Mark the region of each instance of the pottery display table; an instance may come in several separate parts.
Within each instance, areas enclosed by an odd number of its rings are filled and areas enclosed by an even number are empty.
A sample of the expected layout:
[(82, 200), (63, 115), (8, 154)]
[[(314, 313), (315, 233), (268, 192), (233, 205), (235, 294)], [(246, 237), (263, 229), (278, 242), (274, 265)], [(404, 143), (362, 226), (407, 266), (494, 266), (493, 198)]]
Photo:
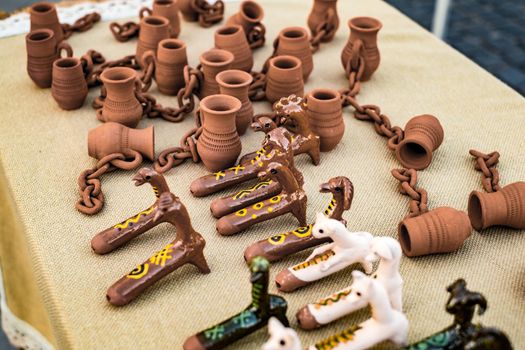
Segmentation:
[[(151, 202), (151, 190), (145, 187), (135, 188), (131, 180), (135, 172), (116, 171), (103, 177), (106, 205), (99, 214), (89, 218), (73, 208), (78, 196), (76, 179), (80, 172), (96, 163), (87, 155), (87, 130), (100, 124), (90, 103), (99, 91), (92, 88), (82, 109), (71, 112), (61, 110), (52, 98), (50, 89), (38, 89), (26, 74), (24, 36), (0, 39), (1, 122), (0, 135), (0, 255), (7, 305), (16, 316), (33, 326), (57, 349), (133, 349), (180, 348), (185, 338), (237, 312), (240, 306), (249, 302), (248, 268), (243, 259), (244, 247), (273, 233), (284, 232), (297, 227), (293, 216), (284, 216), (256, 226), (236, 236), (224, 237), (215, 232), (215, 220), (209, 211), (210, 200), (225, 193), (197, 199), (188, 192), (191, 181), (207, 173), (203, 165), (187, 162), (165, 174), (170, 188), (185, 203), (195, 228), (208, 241), (204, 252), (212, 273), (203, 276), (190, 267), (182, 267), (125, 307), (112, 307), (105, 299), (106, 289), (118, 278), (175, 238), (171, 225), (161, 225), (113, 253), (101, 257), (91, 251), (90, 240), (98, 231), (139, 211)], [(525, 99), (498, 80), (382, 1), (360, 0), (341, 0), (338, 4), (341, 25), (333, 42), (323, 45), (314, 56), (314, 68), (304, 91), (316, 88), (343, 88), (348, 85), (338, 58), (348, 36), (347, 19), (366, 14), (384, 22), (379, 37), (381, 65), (370, 81), (364, 83), (358, 101), (376, 104), (399, 126), (415, 115), (429, 113), (438, 117), (445, 130), (445, 138), (430, 167), (420, 173), (419, 185), (430, 192), (431, 207), (446, 205), (465, 211), (470, 190), (481, 189), (480, 177), (467, 150), (473, 148), (488, 152), (496, 149), (502, 154), (499, 165), (503, 185), (525, 179)], [(444, 288), (460, 276), (467, 280), (471, 289), (484, 293), (490, 304), (482, 322), (506, 331), (517, 350), (524, 347), (525, 231), (494, 228), (473, 233), (462, 248), (451, 254), (401, 259), (401, 273), (405, 281), (404, 304), (410, 324), (409, 340), (418, 340), (448, 325), (451, 319), (443, 310), (447, 295)], [(337, 175), (347, 176), (355, 186), (354, 206), (344, 216), (351, 231), (366, 230), (375, 235), (396, 236), (398, 222), (407, 214), (407, 204), (389, 170), (401, 167), (370, 124), (355, 120), (350, 109), (344, 111), (346, 130), (341, 143), (332, 151), (321, 154), (321, 164), (315, 167), (306, 156), (296, 157), (296, 166), (303, 172), (308, 200), (309, 223), (325, 206), (326, 197), (318, 193), (318, 185)], [(305, 26), (310, 4), (300, 0), (260, 0), (266, 12), (267, 44), (253, 54), (257, 70), (272, 51), (272, 42), (283, 26)], [(135, 52), (136, 40), (121, 44), (113, 38), (106, 23), (100, 23), (88, 32), (75, 35), (68, 40), (78, 57), (92, 47), (112, 60)], [(304, 304), (351, 284), (351, 268), (285, 296), (289, 303), (288, 316), (295, 327), (294, 313)], [(183, 21), (180, 38), (187, 43), (190, 65), (196, 66), (199, 54), (212, 46), (215, 27), (207, 29)], [(173, 124), (160, 119), (140, 121), (139, 127), (156, 126), (156, 152), (175, 144), (194, 121), (189, 115), (183, 123)], [(365, 310), (315, 332), (298, 332), (304, 344), (310, 344), (367, 318)], [(265, 329), (236, 343), (235, 348), (258, 349), (267, 337)], [(258, 149), (263, 135), (249, 130), (241, 138), (244, 154)], [(271, 265), (271, 282), (281, 269), (304, 260), (308, 251)], [(155, 85), (151, 91), (164, 106), (176, 106), (176, 99), (159, 94)], [(256, 113), (270, 111), (269, 102), (254, 103)], [(237, 10), (238, 2), (227, 2), (226, 18)], [(269, 292), (279, 294), (272, 283)]]

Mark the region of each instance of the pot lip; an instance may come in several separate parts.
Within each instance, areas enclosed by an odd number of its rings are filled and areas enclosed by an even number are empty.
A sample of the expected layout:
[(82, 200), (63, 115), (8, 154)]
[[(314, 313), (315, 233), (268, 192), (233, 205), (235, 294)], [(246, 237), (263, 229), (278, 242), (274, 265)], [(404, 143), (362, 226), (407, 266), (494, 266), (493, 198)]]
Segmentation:
[[(402, 165), (406, 168), (413, 168), (417, 170), (421, 170), (426, 168), (431, 164), (433, 156), (433, 150), (426, 144), (421, 143), (417, 142), (410, 138), (406, 138), (398, 144), (395, 150), (396, 157)], [(407, 162), (401, 158), (401, 151), (402, 147), (409, 143), (416, 144), (424, 149), (426, 153), (427, 160), (421, 168), (412, 162)]]
[[(64, 57), (62, 58), (56, 59), (53, 63), (53, 68), (56, 68), (62, 70), (70, 70), (78, 68), (81, 64), (81, 60), (75, 57)], [(75, 64), (71, 66), (63, 67), (64, 66), (59, 66), (58, 63), (63, 62), (65, 61), (70, 61), (75, 62)]]
[[(53, 12), (54, 9), (55, 11), (55, 7), (53, 4), (43, 1), (42, 2), (38, 2), (33, 4), (30, 8), (31, 13), (42, 14), (47, 14)], [(36, 8), (38, 7), (47, 7), (47, 9), (43, 11), (37, 10)]]
[[(374, 33), (378, 31), (382, 28), (382, 24), (380, 21), (375, 18), (366, 16), (362, 16), (358, 17), (354, 17), (348, 20), (348, 26), (353, 30), (355, 30), (364, 33)], [(357, 21), (365, 21), (373, 23), (372, 27), (368, 28), (364, 28), (356, 24)]]
[[(174, 51), (183, 50), (181, 49), (186, 49), (187, 47), (185, 42), (179, 39), (175, 38), (168, 38), (161, 40), (158, 45), (160, 46), (158, 47), (165, 50)], [(174, 48), (169, 48), (164, 46), (164, 43), (166, 43), (169, 42), (175, 43), (180, 45), (180, 47)]]
[[(200, 55), (200, 62), (205, 65), (210, 66), (217, 67), (221, 67), (232, 63), (234, 59), (234, 55), (230, 52), (226, 50), (214, 48), (210, 49), (211, 50), (206, 51)], [(216, 53), (221, 54), (227, 56), (227, 58), (225, 61), (217, 62), (213, 62), (209, 60), (204, 56), (208, 55), (213, 53)]]
[[(146, 25), (146, 26), (158, 28), (158, 27), (167, 26), (169, 25), (169, 21), (167, 18), (160, 16), (150, 15), (152, 16), (147, 16), (142, 18), (140, 22), (141, 22), (140, 25)], [(157, 20), (161, 22), (163, 22), (159, 24), (155, 24), (149, 23), (146, 21), (154, 19), (152, 20)]]
[[(26, 34), (26, 40), (33, 43), (45, 43), (54, 38), (54, 33), (51, 29), (45, 28), (34, 30)], [(47, 35), (49, 36), (41, 40), (35, 40), (30, 37), (36, 34), (40, 34), (41, 33), (49, 34)]]
[[(301, 68), (301, 60), (294, 56), (288, 55), (279, 55), (270, 59), (270, 66), (274, 69), (283, 72), (293, 69)], [(285, 59), (293, 61), (296, 63), (296, 66), (291, 68), (283, 68), (277, 67), (275, 64), (275, 60)]]
[[(232, 70), (226, 70), (221, 72), (216, 75), (216, 80), (218, 84), (224, 87), (231, 88), (238, 88), (247, 86), (251, 84), (253, 80), (253, 77), (248, 73), (244, 71), (235, 69), (230, 69)], [(244, 79), (245, 81), (241, 83), (228, 83), (224, 81), (224, 77), (228, 75), (240, 75), (244, 76), (240, 79)]]
[[(101, 73), (101, 78), (104, 82), (113, 83), (121, 83), (135, 80), (137, 76), (136, 71), (131, 68), (127, 67), (114, 67), (106, 69)], [(109, 74), (114, 72), (119, 72), (123, 74), (129, 74), (129, 77), (122, 79), (112, 79), (107, 76)]]
[[(236, 35), (243, 30), (242, 26), (241, 26), (237, 24), (229, 24), (222, 26), (215, 31), (215, 36), (226, 37), (230, 37), (234, 35)], [(226, 34), (220, 32), (227, 29), (232, 29), (230, 28), (235, 28), (236, 30), (235, 32)]]
[(155, 126), (151, 125), (142, 130), (145, 130), (151, 133), (152, 145), (151, 153), (146, 154), (147, 157), (152, 161), (156, 160), (155, 159), (155, 134), (154, 127)]
[[(316, 88), (308, 93), (307, 96), (308, 96), (308, 100), (314, 100), (318, 103), (332, 103), (337, 100), (338, 102), (341, 98), (340, 94), (337, 90), (326, 88)], [(334, 95), (334, 97), (329, 99), (320, 99), (315, 97), (315, 94), (319, 94), (317, 93), (322, 93), (327, 94)]]
[[(240, 100), (232, 96), (221, 94), (217, 94), (215, 95), (211, 95), (206, 97), (200, 101), (199, 108), (205, 112), (217, 115), (225, 115), (238, 112), (237, 111), (243, 106)], [(225, 99), (234, 104), (234, 106), (224, 111), (217, 111), (210, 108), (206, 105), (208, 101), (215, 100), (219, 99)]]
[[(264, 10), (256, 1), (250, 0), (246, 0), (241, 3), (239, 12), (243, 19), (251, 23), (257, 23), (261, 22), (264, 16)], [(254, 18), (247, 16), (244, 10), (245, 10), (245, 6), (247, 6), (250, 5), (256, 8), (260, 13), (258, 17)]]
[[(279, 36), (280, 38), (284, 38), (288, 41), (299, 41), (303, 40), (308, 37), (308, 33), (305, 28), (298, 26), (292, 26), (284, 28), (280, 31)], [(302, 33), (302, 35), (298, 37), (290, 37), (285, 35), (285, 32), (289, 32), (292, 31), (298, 31)]]
[[(475, 190), (470, 193), (468, 200), (467, 214), (472, 227), (478, 232), (482, 230), (485, 226), (485, 218), (482, 214), (486, 209), (486, 203), (482, 200), (481, 195), (486, 194)], [(472, 208), (473, 204), (472, 202), (475, 197), (479, 206), (479, 211), (480, 217), (476, 218), (472, 212), (475, 208)]]
[(175, 4), (176, 3), (172, 0), (154, 0), (154, 5), (157, 6), (165, 7), (169, 7)]

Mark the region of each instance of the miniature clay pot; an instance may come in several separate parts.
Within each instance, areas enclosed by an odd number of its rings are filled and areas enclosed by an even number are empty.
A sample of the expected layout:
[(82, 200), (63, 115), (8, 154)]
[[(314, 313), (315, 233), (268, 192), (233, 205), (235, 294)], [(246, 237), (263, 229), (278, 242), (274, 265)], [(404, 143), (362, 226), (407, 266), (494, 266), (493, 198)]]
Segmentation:
[(138, 83), (136, 70), (126, 67), (112, 67), (104, 70), (100, 77), (106, 90), (106, 97), (102, 108), (97, 111), (97, 116), (100, 121), (106, 122), (111, 121), (120, 123), (129, 127), (136, 127), (142, 117), (143, 111), (142, 107), (135, 95)]
[(219, 86), (216, 80), (216, 75), (223, 71), (231, 69), (231, 65), (234, 59), (234, 55), (229, 51), (218, 49), (212, 49), (203, 53), (200, 57), (200, 62), (202, 66), (203, 78), (203, 83), (199, 94), (200, 100), (208, 96), (220, 93)]
[[(358, 50), (362, 53), (365, 63), (365, 68), (361, 80), (365, 81), (369, 80), (378, 67), (380, 62), (380, 53), (377, 46), (377, 37), (378, 31), (382, 28), (382, 24), (379, 20), (369, 17), (356, 17), (348, 20), (348, 25), (350, 28), (350, 34), (348, 42), (342, 52), (341, 57), (342, 64), (344, 69), (347, 70), (352, 54), (352, 50)], [(353, 45), (357, 45), (355, 49)]]
[(408, 257), (412, 257), (437, 253), (445, 253), (454, 251), (461, 247), (464, 241), (470, 236), (472, 229), (469, 219), (466, 213), (449, 207), (440, 207), (418, 216), (404, 219), (399, 225), (398, 230), (398, 236), (403, 251)]
[(473, 227), (478, 231), (493, 226), (498, 225), (505, 226), (517, 229), (525, 229), (525, 182), (518, 182), (505, 186), (500, 190), (495, 192), (489, 193), (474, 191), (469, 195), (468, 210), (468, 216)]
[(31, 32), (38, 29), (49, 29), (53, 31), (55, 35), (55, 39), (58, 44), (64, 39), (64, 33), (61, 25), (59, 21), (55, 5), (50, 3), (44, 2), (37, 2), (31, 6), (29, 10), (30, 16), (30, 30)]
[(169, 22), (170, 34), (172, 38), (176, 38), (179, 36), (181, 27), (179, 13), (178, 4), (177, 0), (155, 0), (153, 3), (152, 10), (146, 7), (141, 9), (139, 14), (141, 19), (145, 16), (146, 12), (149, 15), (158, 16), (166, 18)]
[(266, 93), (266, 97), (272, 104), (282, 98), (294, 94), (297, 96), (304, 96), (304, 84), (302, 70), (302, 65), (300, 60), (293, 56), (286, 55), (273, 57), (269, 62), (269, 67), (267, 75)]
[(199, 15), (197, 11), (193, 8), (192, 3), (196, 0), (177, 0), (177, 4), (180, 11), (183, 17), (186, 21), (193, 22), (198, 21)]
[(231, 65), (231, 69), (237, 69), (249, 72), (252, 70), (254, 63), (252, 53), (243, 29), (240, 25), (228, 25), (218, 29), (215, 33), (215, 48), (226, 50), (230, 52), (234, 55), (234, 59)]
[(262, 7), (256, 2), (251, 0), (241, 2), (239, 12), (233, 15), (226, 21), (226, 25), (242, 25), (245, 35), (248, 36), (255, 26), (259, 24), (262, 20), (264, 16), (264, 11)]
[(156, 59), (152, 51), (150, 51), (143, 56), (146, 61), (146, 55), (152, 55), (156, 62), (155, 77), (158, 89), (162, 94), (171, 95), (176, 95), (180, 89), (185, 86), (184, 74), (183, 72), (184, 68), (188, 63), (186, 45), (183, 41), (176, 39), (164, 39), (159, 43)]
[(142, 18), (140, 22), (140, 30), (136, 50), (136, 61), (143, 67), (143, 61), (142, 57), (146, 51), (152, 50), (157, 54), (158, 43), (162, 40), (170, 37), (169, 22), (166, 18), (158, 16), (148, 16)]
[(315, 89), (306, 95), (307, 114), (310, 127), (315, 134), (319, 136), (320, 140), (320, 150), (324, 152), (334, 149), (341, 140), (344, 134), (345, 126), (342, 114), (341, 96), (338, 91), (330, 89)]
[(442, 143), (444, 136), (444, 131), (438, 119), (431, 115), (422, 115), (411, 118), (405, 127), (403, 140), (399, 143), (396, 149), (396, 157), (401, 164), (406, 168), (419, 170), (424, 169), (430, 165), (432, 158), (432, 154)]
[(61, 108), (67, 110), (72, 110), (80, 108), (83, 104), (86, 98), (88, 91), (87, 85), (82, 67), (81, 61), (77, 58), (60, 58), (53, 63), (52, 82), (51, 90), (52, 92), (52, 96)]
[(234, 165), (241, 151), (241, 142), (238, 134), (236, 128), (235, 120), (236, 114), (240, 109), (242, 104), (237, 98), (231, 96), (218, 94), (204, 98), (200, 103), (200, 112), (203, 131), (197, 143), (197, 150), (206, 168), (210, 171), (215, 172), (229, 167)]
[(100, 159), (108, 155), (115, 153), (122, 153), (125, 149), (130, 149), (138, 152), (145, 156), (150, 160), (154, 160), (154, 130), (152, 125), (144, 129), (132, 129), (124, 126), (118, 123), (108, 122), (88, 131), (88, 153), (92, 158)]
[(27, 66), (27, 73), (36, 85), (42, 88), (50, 88), (52, 81), (53, 62), (60, 57), (60, 53), (63, 48), (67, 52), (67, 57), (71, 57), (74, 54), (71, 48), (67, 43), (63, 42), (57, 45), (54, 32), (49, 29), (39, 29), (26, 34)]
[(303, 80), (306, 81), (313, 70), (313, 60), (312, 51), (310, 45), (309, 36), (305, 28), (299, 27), (288, 27), (281, 31), (278, 37), (278, 45), (276, 51), (276, 55), (288, 55), (296, 57), (301, 61), (302, 66)]
[(325, 22), (330, 11), (332, 20), (330, 24), (333, 29), (325, 36), (320, 40), (323, 42), (328, 42), (332, 40), (339, 26), (339, 18), (337, 12), (337, 0), (314, 0), (312, 8), (308, 17), (307, 23), (313, 37), (318, 33), (318, 27)]
[(249, 73), (239, 70), (228, 70), (217, 74), (216, 79), (219, 85), (221, 95), (222, 94), (232, 96), (240, 100), (242, 104), (241, 108), (236, 115), (236, 128), (239, 135), (243, 135), (250, 124), (254, 113), (253, 106), (248, 96), (249, 87), (253, 80), (253, 77)]

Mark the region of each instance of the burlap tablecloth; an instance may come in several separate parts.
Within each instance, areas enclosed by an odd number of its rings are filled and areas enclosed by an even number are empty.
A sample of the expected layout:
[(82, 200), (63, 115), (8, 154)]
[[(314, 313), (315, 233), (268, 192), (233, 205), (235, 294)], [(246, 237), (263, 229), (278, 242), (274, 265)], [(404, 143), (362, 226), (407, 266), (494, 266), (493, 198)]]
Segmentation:
[[(290, 215), (262, 224), (234, 237), (220, 237), (215, 231), (215, 221), (209, 212), (210, 198), (193, 198), (187, 189), (192, 180), (206, 173), (205, 167), (187, 162), (167, 174), (168, 183), (189, 209), (195, 228), (208, 240), (205, 254), (213, 273), (203, 276), (188, 265), (167, 277), (128, 306), (115, 309), (104, 300), (107, 287), (174, 238), (176, 232), (168, 225), (160, 226), (109, 255), (99, 257), (90, 250), (90, 239), (95, 233), (147, 207), (153, 200), (149, 186), (136, 188), (131, 181), (134, 172), (117, 171), (102, 178), (107, 204), (101, 213), (90, 218), (74, 210), (77, 193), (76, 178), (81, 171), (96, 164), (87, 154), (87, 131), (100, 124), (89, 104), (99, 89), (92, 89), (84, 108), (70, 113), (59, 109), (48, 90), (38, 89), (26, 75), (24, 36), (18, 36), (0, 40), (1, 119), (0, 138), (1, 163), (1, 222), (0, 249), (9, 306), (16, 315), (33, 325), (60, 349), (132, 349), (179, 348), (186, 337), (238, 312), (250, 302), (249, 273), (241, 254), (247, 245), (268, 235), (293, 228), (298, 224)], [(419, 185), (428, 190), (431, 208), (446, 205), (465, 210), (469, 191), (481, 188), (480, 173), (475, 172), (468, 148), (502, 152), (500, 168), (503, 184), (525, 179), (525, 101), (521, 96), (382, 1), (342, 0), (338, 2), (342, 23), (334, 41), (324, 45), (314, 57), (315, 68), (305, 90), (317, 87), (343, 88), (347, 84), (338, 58), (348, 36), (347, 18), (364, 14), (378, 18), (385, 24), (378, 37), (383, 62), (371, 80), (363, 85), (359, 98), (362, 103), (375, 103), (401, 127), (414, 115), (429, 113), (438, 116), (445, 130), (445, 139), (429, 168), (420, 173)], [(402, 260), (401, 271), (405, 281), (404, 301), (411, 327), (409, 340), (414, 341), (448, 325), (452, 319), (444, 310), (447, 294), (444, 287), (460, 276), (466, 279), (470, 288), (486, 295), (490, 306), (481, 321), (507, 331), (517, 350), (525, 347), (524, 317), (525, 313), (525, 232), (494, 227), (481, 233), (474, 232), (459, 251), (449, 254)], [(377, 235), (395, 236), (397, 224), (407, 213), (408, 198), (398, 193), (398, 184), (389, 171), (400, 166), (370, 123), (356, 120), (348, 109), (345, 113), (346, 133), (336, 150), (322, 155), (322, 164), (315, 168), (306, 157), (297, 157), (298, 168), (303, 171), (309, 201), (308, 214), (311, 221), (331, 198), (318, 193), (318, 185), (333, 176), (346, 175), (353, 181), (356, 191), (353, 207), (345, 216), (351, 230), (365, 230)], [(254, 53), (257, 69), (271, 52), (271, 42), (283, 26), (304, 25), (311, 2), (271, 0), (261, 1), (266, 11), (267, 45)], [(76, 34), (69, 40), (77, 56), (94, 47), (112, 60), (134, 52), (136, 42), (117, 43), (104, 22), (86, 33)], [(294, 314), (301, 305), (351, 284), (350, 269), (287, 296), (289, 316), (295, 326)], [(139, 126), (156, 125), (156, 152), (178, 143), (180, 136), (193, 124), (192, 116), (174, 125), (162, 120), (143, 120)], [(199, 54), (213, 45), (213, 29), (202, 29), (195, 24), (183, 23), (181, 39), (187, 42), (190, 63), (196, 66)], [(363, 310), (317, 332), (298, 332), (305, 346), (368, 317)], [(235, 344), (237, 348), (258, 349), (267, 336), (265, 329)], [(242, 139), (244, 151), (256, 150), (263, 136), (249, 131)], [(272, 265), (272, 279), (282, 269), (305, 258), (306, 252)], [(176, 99), (158, 95), (156, 88), (152, 89), (162, 104), (175, 105)], [(269, 103), (256, 103), (256, 112), (270, 111)], [(227, 17), (237, 9), (237, 3), (227, 3)]]

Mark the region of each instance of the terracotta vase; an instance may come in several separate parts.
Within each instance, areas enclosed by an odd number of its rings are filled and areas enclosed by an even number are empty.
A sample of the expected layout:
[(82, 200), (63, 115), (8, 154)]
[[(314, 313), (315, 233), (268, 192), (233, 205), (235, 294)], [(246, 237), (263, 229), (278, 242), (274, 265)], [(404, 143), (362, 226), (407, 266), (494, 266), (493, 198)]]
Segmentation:
[(195, 0), (177, 0), (177, 3), (180, 11), (183, 17), (186, 21), (193, 22), (198, 21), (199, 15), (197, 11), (196, 12), (191, 3)]
[(432, 154), (442, 143), (444, 136), (444, 131), (438, 119), (431, 115), (421, 115), (412, 118), (406, 125), (404, 131), (404, 139), (398, 145), (396, 149), (396, 157), (401, 164), (406, 168), (419, 170), (424, 169), (430, 165), (432, 158)]
[(310, 127), (314, 133), (320, 137), (320, 150), (324, 152), (334, 149), (341, 140), (344, 134), (345, 126), (342, 114), (341, 96), (338, 91), (330, 89), (315, 89), (306, 95), (307, 114)]
[(470, 236), (472, 229), (469, 219), (466, 213), (449, 207), (440, 207), (415, 217), (405, 219), (399, 224), (398, 231), (399, 240), (404, 253), (409, 257), (412, 257), (437, 253), (445, 253), (454, 251), (461, 247), (464, 241)]
[(141, 19), (147, 15), (159, 16), (168, 19), (169, 23), (170, 34), (172, 38), (176, 38), (179, 36), (181, 27), (180, 23), (180, 19), (178, 5), (178, 0), (155, 0), (153, 3), (152, 10), (146, 7), (142, 8), (139, 14)]
[(64, 33), (61, 25), (59, 21), (55, 5), (50, 3), (44, 2), (37, 2), (31, 6), (29, 10), (30, 16), (30, 31), (41, 29), (49, 29), (53, 31), (55, 35), (55, 39), (59, 44), (64, 38)]
[(272, 103), (278, 101), (281, 97), (285, 97), (294, 94), (297, 96), (304, 96), (304, 85), (301, 60), (293, 56), (286, 55), (284, 56), (277, 56), (270, 59), (268, 72), (267, 75), (267, 82), (265, 91), (267, 99)]
[(81, 61), (77, 58), (62, 58), (57, 60), (53, 63), (52, 82), (51, 90), (52, 92), (52, 96), (61, 108), (67, 110), (72, 110), (80, 108), (83, 104), (86, 98), (88, 91), (87, 85), (82, 67)]
[(323, 24), (326, 20), (327, 16), (331, 16), (332, 21), (330, 23), (332, 29), (327, 35), (323, 37), (322, 42), (328, 42), (332, 40), (338, 28), (340, 23), (337, 11), (337, 0), (314, 0), (312, 8), (308, 17), (307, 23), (313, 37), (317, 34), (319, 25)]
[(63, 42), (57, 45), (54, 32), (49, 29), (41, 29), (33, 31), (26, 35), (27, 65), (27, 70), (28, 74), (35, 84), (42, 88), (50, 88), (52, 81), (53, 62), (60, 57), (60, 53), (63, 48), (66, 52), (69, 58), (74, 54), (71, 48), (67, 43)]
[(236, 128), (239, 135), (243, 135), (248, 127), (251, 123), (254, 112), (252, 103), (248, 96), (249, 87), (253, 80), (251, 74), (240, 70), (228, 70), (220, 73), (215, 77), (219, 85), (221, 95), (222, 94), (232, 96), (240, 100), (242, 104), (241, 108), (236, 115)]
[(152, 51), (145, 54), (144, 58), (148, 55), (152, 55), (156, 65), (155, 72), (155, 78), (158, 89), (162, 94), (171, 95), (177, 95), (178, 91), (185, 86), (184, 73), (183, 74), (184, 67), (188, 64), (186, 44), (182, 41), (177, 39), (165, 39), (160, 42), (158, 47), (157, 56), (155, 57)]
[(143, 111), (142, 107), (136, 97), (135, 93), (137, 88), (138, 80), (136, 71), (127, 67), (112, 67), (104, 70), (101, 75), (101, 79), (106, 90), (106, 97), (102, 108), (97, 111), (97, 115), (98, 119), (104, 122), (117, 122), (132, 128), (137, 126), (142, 117)]
[(288, 27), (281, 31), (278, 37), (278, 45), (276, 51), (276, 55), (288, 55), (297, 57), (301, 61), (302, 65), (303, 80), (306, 81), (310, 75), (313, 69), (313, 58), (309, 40), (309, 36), (307, 30), (301, 27)]
[(497, 192), (487, 193), (477, 191), (473, 191), (469, 196), (468, 209), (468, 213), (472, 226), (478, 231), (489, 227), (499, 225), (519, 229), (525, 229), (525, 182), (517, 182), (506, 186)]
[(236, 98), (231, 96), (218, 94), (206, 97), (200, 103), (200, 112), (203, 131), (197, 143), (197, 151), (207, 169), (212, 172), (216, 172), (234, 165), (241, 151), (241, 142), (236, 129), (235, 121), (236, 113), (241, 109), (241, 102)]
[(148, 16), (142, 18), (140, 22), (140, 30), (136, 50), (136, 58), (138, 63), (143, 67), (143, 62), (142, 57), (146, 51), (152, 50), (156, 53), (157, 51), (158, 43), (162, 40), (170, 37), (169, 22), (166, 18), (158, 16)]
[(150, 160), (154, 160), (155, 156), (154, 151), (154, 130), (152, 125), (144, 129), (132, 129), (117, 123), (112, 122), (108, 122), (88, 131), (88, 155), (96, 159), (100, 159), (108, 155), (115, 153), (122, 153), (125, 149), (130, 149), (138, 152), (145, 156)]
[(212, 49), (203, 53), (200, 57), (200, 62), (202, 66), (203, 80), (199, 95), (200, 99), (215, 94), (219, 94), (219, 86), (216, 80), (216, 75), (223, 71), (231, 69), (231, 65), (234, 59), (234, 55), (229, 51), (218, 49)]
[[(365, 64), (363, 75), (361, 80), (365, 81), (369, 80), (378, 67), (380, 62), (380, 53), (377, 44), (377, 34), (382, 27), (382, 23), (376, 19), (369, 17), (356, 17), (348, 20), (348, 25), (350, 28), (350, 35), (347, 43), (341, 54), (341, 59), (343, 67), (346, 70), (352, 55), (352, 50), (359, 50), (362, 54), (364, 58)], [(353, 45), (357, 45), (355, 49)]]
[(248, 0), (244, 1), (240, 4), (240, 8), (238, 12), (230, 17), (226, 22), (226, 25), (241, 25), (247, 38), (252, 29), (259, 24), (262, 20), (264, 16), (264, 10), (256, 1)]
[(254, 63), (252, 53), (243, 29), (240, 25), (228, 25), (218, 29), (215, 33), (215, 48), (226, 50), (230, 52), (234, 55), (234, 59), (231, 65), (231, 69), (237, 69), (249, 72), (252, 70)]

